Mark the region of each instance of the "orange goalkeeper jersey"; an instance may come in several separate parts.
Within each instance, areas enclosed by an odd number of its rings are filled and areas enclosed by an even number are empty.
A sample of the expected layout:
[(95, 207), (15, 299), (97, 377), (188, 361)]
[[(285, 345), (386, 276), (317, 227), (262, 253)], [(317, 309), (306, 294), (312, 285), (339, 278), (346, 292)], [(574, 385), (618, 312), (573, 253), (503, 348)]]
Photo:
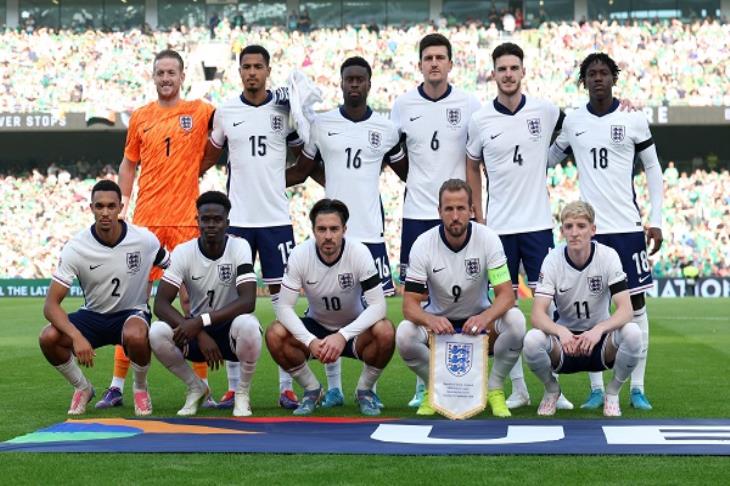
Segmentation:
[(138, 195), (133, 220), (135, 224), (143, 226), (197, 226), (195, 202), (199, 194), (199, 171), (207, 140), (210, 121), (214, 110), (213, 106), (202, 100), (187, 101), (181, 100), (175, 107), (162, 107), (155, 101), (135, 110), (130, 118), (124, 154), (128, 160), (141, 164)]

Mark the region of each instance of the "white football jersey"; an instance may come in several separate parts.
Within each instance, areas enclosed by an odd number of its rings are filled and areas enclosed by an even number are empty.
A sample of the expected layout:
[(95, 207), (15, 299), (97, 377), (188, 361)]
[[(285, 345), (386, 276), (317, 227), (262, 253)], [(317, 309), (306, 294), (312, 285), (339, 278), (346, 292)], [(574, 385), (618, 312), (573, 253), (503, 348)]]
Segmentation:
[(169, 254), (154, 234), (145, 228), (122, 222), (122, 234), (118, 242), (113, 246), (109, 246), (101, 241), (97, 235), (94, 227), (80, 231), (64, 246), (58, 266), (52, 276), (52, 280), (70, 289), (75, 277), (83, 290), (85, 303), (82, 308), (95, 312), (104, 314), (133, 309), (148, 311), (148, 297), (147, 288), (150, 271), (153, 265), (165, 268), (169, 262)]
[(415, 284), (419, 292), (428, 288), (428, 301), (424, 308), (427, 312), (454, 320), (465, 319), (482, 312), (491, 305), (488, 298), (488, 270), (498, 268), (506, 264), (506, 258), (500, 238), (491, 228), (474, 222), (470, 222), (466, 242), (461, 248), (451, 248), (446, 241), (445, 231), (442, 224), (425, 232), (417, 238), (410, 253), (410, 263), (406, 279), (406, 290)]
[(227, 236), (225, 250), (219, 259), (213, 260), (204, 255), (198, 239), (193, 239), (177, 246), (173, 251), (171, 257), (171, 264), (164, 274), (162, 280), (178, 288), (184, 283), (189, 295), (191, 312), (194, 317), (224, 307), (238, 298), (237, 285), (248, 282), (256, 282), (256, 276), (253, 270), (252, 257), (250, 247), (246, 239)]
[(603, 116), (594, 115), (587, 105), (577, 109), (566, 116), (561, 133), (555, 142), (557, 147), (567, 152), (572, 150), (578, 170), (581, 199), (595, 207), (597, 234), (636, 232), (643, 230), (640, 212), (637, 203), (633, 185), (634, 159), (636, 154), (653, 144), (648, 122), (643, 113), (639, 111), (632, 112), (619, 110), (619, 101), (615, 100), (611, 110)]
[(611, 297), (611, 286), (619, 284), (619, 290), (626, 290), (628, 285), (620, 285), (627, 280), (619, 256), (614, 249), (593, 241), (590, 258), (582, 268), (578, 268), (568, 257), (566, 245), (562, 245), (549, 253), (544, 260), (535, 293), (553, 299), (559, 315), (557, 322), (573, 331), (586, 331), (610, 317), (609, 312)]
[(473, 113), (480, 109), (480, 103), (474, 96), (451, 86), (440, 99), (431, 99), (424, 93), (422, 85), (400, 96), (395, 100), (391, 113), (391, 119), (404, 137), (409, 163), (403, 214), (404, 218), (421, 220), (438, 219), (438, 192), (442, 183), (451, 178), (465, 180), (465, 160), (468, 123)]
[(326, 197), (340, 200), (347, 205), (350, 215), (347, 225), (347, 235), (349, 240), (370, 243), (383, 243), (383, 221), (384, 217), (379, 188), (379, 178), (383, 161), (393, 163), (400, 161), (404, 156), (399, 141), (398, 131), (390, 120), (368, 109), (368, 113), (363, 121), (354, 122), (346, 117), (343, 109), (339, 108), (318, 115), (312, 127), (310, 141), (303, 149), (305, 155), (313, 160), (319, 152), (324, 164), (326, 181), (325, 188)]
[(267, 101), (258, 106), (250, 104), (242, 95), (227, 101), (215, 111), (210, 141), (220, 149), (228, 141), (228, 171), (227, 190), (232, 206), (229, 217), (231, 226), (250, 227), (280, 226), (291, 224), (285, 178), (287, 147), (301, 145), (302, 141), (289, 123), (289, 107), (286, 101), (277, 100), (270, 92)]
[(547, 101), (523, 95), (522, 102), (514, 115), (496, 100), (486, 104), (472, 116), (468, 130), (467, 155), (474, 160), (484, 160), (487, 184), (486, 224), (500, 234), (511, 234), (537, 231), (553, 228), (553, 222), (548, 194), (546, 177), (548, 156), (552, 135), (560, 119), (560, 111), (558, 107)]
[(362, 244), (345, 238), (340, 258), (334, 264), (327, 264), (320, 258), (314, 239), (309, 239), (294, 248), (289, 258), (282, 285), (296, 292), (303, 289), (309, 305), (305, 315), (315, 320), (330, 331), (337, 331), (354, 321), (364, 310), (362, 299), (363, 292), (380, 285), (380, 278), (369, 250)]

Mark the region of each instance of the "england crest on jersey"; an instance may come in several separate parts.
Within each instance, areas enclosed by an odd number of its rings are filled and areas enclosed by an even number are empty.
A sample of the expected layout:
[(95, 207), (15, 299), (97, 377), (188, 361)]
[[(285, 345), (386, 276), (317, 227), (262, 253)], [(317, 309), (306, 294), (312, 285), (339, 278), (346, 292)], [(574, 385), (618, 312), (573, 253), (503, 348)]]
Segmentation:
[(527, 124), (528, 130), (531, 136), (536, 137), (541, 134), (541, 122), (540, 118), (533, 118), (527, 120)]
[(587, 279), (588, 288), (592, 295), (596, 295), (600, 294), (603, 289), (602, 276), (588, 276)]
[(229, 263), (224, 264), (218, 264), (218, 274), (219, 280), (225, 284), (231, 283), (233, 279), (233, 265)]
[(134, 252), (130, 252), (126, 254), (126, 261), (128, 269), (128, 273), (132, 274), (136, 273), (140, 270), (141, 264), (141, 251), (136, 251)]
[(368, 141), (371, 147), (375, 149), (379, 148), (381, 144), (381, 133), (377, 131), (371, 129), (368, 133)]
[(478, 277), (481, 273), (481, 267), (479, 258), (468, 258), (464, 260), (465, 265), (465, 269), (466, 273), (469, 278), (473, 278)]
[(342, 290), (346, 290), (354, 287), (355, 283), (354, 277), (352, 273), (346, 273), (342, 274), (338, 274), (338, 281), (339, 285)]
[(461, 121), (461, 108), (449, 108), (446, 113), (447, 115), (447, 120), (450, 125), (455, 126), (459, 125)]
[(625, 125), (611, 125), (611, 142), (616, 144), (620, 143), (624, 140), (625, 136)]
[(271, 127), (272, 131), (279, 133), (283, 132), (284, 124), (284, 120), (282, 115), (276, 114), (270, 116)]
[(468, 343), (463, 343), (447, 342), (446, 365), (447, 370), (454, 376), (459, 377), (466, 375), (471, 369), (472, 365), (473, 345)]
[(193, 127), (193, 117), (190, 115), (181, 115), (179, 118), (179, 124), (181, 128), (187, 132), (191, 131)]

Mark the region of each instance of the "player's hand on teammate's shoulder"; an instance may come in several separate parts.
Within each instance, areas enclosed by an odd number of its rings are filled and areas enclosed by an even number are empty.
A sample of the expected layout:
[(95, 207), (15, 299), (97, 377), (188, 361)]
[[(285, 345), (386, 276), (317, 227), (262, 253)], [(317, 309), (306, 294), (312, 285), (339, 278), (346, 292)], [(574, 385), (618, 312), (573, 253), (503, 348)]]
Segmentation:
[(181, 325), (174, 329), (173, 334), (173, 338), (177, 346), (182, 346), (186, 344), (197, 336), (198, 336), (203, 327), (203, 326), (199, 319), (195, 318), (187, 319)]
[(619, 99), (619, 107), (620, 111), (629, 111), (627, 112), (641, 111), (643, 107), (629, 99)]
[(87, 367), (93, 367), (93, 361), (95, 356), (95, 351), (87, 339), (83, 335), (79, 334), (77, 337), (73, 338), (73, 350), (80, 364)]
[(221, 352), (214, 339), (205, 332), (200, 332), (197, 336), (198, 345), (201, 352), (205, 358), (210, 368), (216, 370), (223, 366), (223, 362), (224, 360)]
[(426, 322), (426, 327), (431, 331), (436, 334), (453, 334), (454, 330), (453, 326), (449, 320), (445, 317), (441, 316), (431, 315)]
[(646, 244), (649, 251), (649, 256), (656, 254), (660, 249), (663, 243), (663, 234), (661, 228), (654, 227), (650, 227), (647, 231), (646, 236)]
[(473, 335), (478, 335), (487, 330), (489, 322), (488, 318), (480, 314), (476, 314), (478, 315), (471, 316), (464, 324), (462, 328), (462, 334)]
[(320, 354), (319, 359), (324, 364), (335, 362), (340, 356), (346, 344), (346, 340), (340, 332), (336, 332), (324, 338), (321, 342)]

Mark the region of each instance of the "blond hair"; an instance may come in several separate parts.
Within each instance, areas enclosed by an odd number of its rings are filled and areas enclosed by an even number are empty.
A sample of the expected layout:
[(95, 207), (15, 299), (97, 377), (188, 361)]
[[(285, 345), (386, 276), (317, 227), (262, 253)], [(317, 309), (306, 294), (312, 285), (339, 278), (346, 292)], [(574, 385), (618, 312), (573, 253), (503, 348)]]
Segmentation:
[(593, 208), (589, 203), (582, 201), (574, 201), (567, 204), (562, 210), (560, 216), (560, 220), (562, 224), (567, 218), (579, 218), (581, 217), (587, 219), (592, 225), (595, 221), (595, 212)]

